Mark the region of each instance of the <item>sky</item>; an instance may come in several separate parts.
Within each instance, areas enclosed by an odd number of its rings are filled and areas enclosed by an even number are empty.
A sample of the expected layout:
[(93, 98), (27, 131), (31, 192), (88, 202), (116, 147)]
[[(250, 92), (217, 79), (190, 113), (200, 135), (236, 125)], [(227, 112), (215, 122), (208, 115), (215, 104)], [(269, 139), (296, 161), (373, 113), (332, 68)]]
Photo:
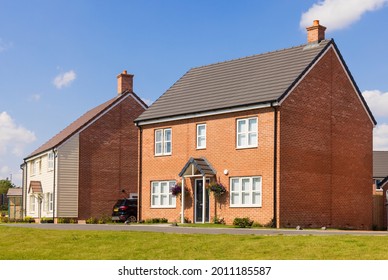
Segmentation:
[(190, 68), (305, 44), (307, 39), (305, 27), (312, 25), (313, 20), (318, 19), (326, 28), (326, 38), (334, 38), (359, 88), (366, 100), (378, 123), (374, 129), (374, 150), (388, 150), (388, 0), (314, 0), (294, 1), (288, 0), (266, 1), (244, 0), (235, 1), (213, 0), (182, 1), (178, 0), (120, 1), (90, 0), (69, 0), (65, 1), (49, 0), (22, 1), (18, 0), (0, 0), (0, 179), (10, 178), (18, 187), (21, 182), (20, 165), (25, 157), (87, 111), (117, 95), (117, 75), (125, 70), (134, 75), (134, 92), (150, 105)]

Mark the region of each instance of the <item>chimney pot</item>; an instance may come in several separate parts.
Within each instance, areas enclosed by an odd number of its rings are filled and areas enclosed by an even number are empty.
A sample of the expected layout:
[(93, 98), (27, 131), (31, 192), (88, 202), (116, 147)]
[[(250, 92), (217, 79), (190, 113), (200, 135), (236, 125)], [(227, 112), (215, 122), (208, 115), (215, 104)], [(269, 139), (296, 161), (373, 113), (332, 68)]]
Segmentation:
[(117, 76), (117, 91), (119, 95), (127, 91), (132, 92), (133, 92), (133, 74), (127, 74), (127, 70), (123, 70), (122, 73)]
[(309, 44), (312, 43), (318, 43), (323, 40), (325, 39), (325, 33), (326, 27), (319, 24), (319, 20), (314, 20), (313, 22), (313, 26), (309, 27), (306, 28), (307, 32), (307, 40)]

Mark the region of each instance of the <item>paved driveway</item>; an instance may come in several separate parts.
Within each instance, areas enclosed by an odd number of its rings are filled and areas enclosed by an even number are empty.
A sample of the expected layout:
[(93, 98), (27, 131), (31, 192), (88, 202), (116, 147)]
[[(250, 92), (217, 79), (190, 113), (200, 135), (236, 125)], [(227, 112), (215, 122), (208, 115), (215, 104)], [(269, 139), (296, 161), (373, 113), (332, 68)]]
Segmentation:
[(368, 231), (334, 230), (306, 230), (284, 229), (254, 229), (226, 228), (198, 228), (179, 226), (171, 226), (170, 224), (152, 225), (148, 225), (132, 224), (128, 225), (122, 224), (101, 224), (103, 225), (95, 224), (27, 224), (23, 223), (17, 224), (7, 223), (9, 224), (0, 224), (4, 226), (31, 228), (58, 230), (82, 230), (111, 231), (130, 231), (153, 232), (178, 233), (183, 234), (220, 234), (251, 235), (337, 235), (380, 236), (388, 236), (388, 231)]

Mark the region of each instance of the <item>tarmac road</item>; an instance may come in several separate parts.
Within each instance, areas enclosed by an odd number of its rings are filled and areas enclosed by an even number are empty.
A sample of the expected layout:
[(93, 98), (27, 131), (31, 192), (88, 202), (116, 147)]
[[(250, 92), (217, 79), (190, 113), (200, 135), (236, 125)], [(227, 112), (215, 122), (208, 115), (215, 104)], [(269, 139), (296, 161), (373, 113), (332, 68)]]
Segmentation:
[(57, 230), (83, 230), (106, 231), (129, 231), (152, 232), (178, 233), (181, 234), (223, 234), (246, 235), (345, 235), (368, 236), (388, 236), (388, 231), (373, 231), (339, 230), (315, 230), (309, 229), (305, 230), (287, 229), (267, 229), (245, 228), (202, 228), (179, 226), (173, 226), (169, 224), (148, 225), (136, 224), (131, 224), (127, 225), (123, 224), (34, 224), (20, 223), (18, 224), (8, 223), (0, 225), (3, 226), (31, 228)]

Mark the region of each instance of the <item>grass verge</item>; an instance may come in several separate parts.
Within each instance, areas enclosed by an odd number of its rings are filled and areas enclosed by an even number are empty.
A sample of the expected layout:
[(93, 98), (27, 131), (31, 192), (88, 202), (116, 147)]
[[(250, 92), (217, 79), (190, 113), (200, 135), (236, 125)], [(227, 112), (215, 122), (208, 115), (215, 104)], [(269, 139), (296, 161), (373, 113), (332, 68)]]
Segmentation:
[(261, 259), (272, 260), (388, 260), (388, 236), (280, 236), (229, 235), (180, 234), (145, 232), (115, 231), (88, 231), (48, 230), (0, 226), (0, 260), (128, 260), (229, 260)]

